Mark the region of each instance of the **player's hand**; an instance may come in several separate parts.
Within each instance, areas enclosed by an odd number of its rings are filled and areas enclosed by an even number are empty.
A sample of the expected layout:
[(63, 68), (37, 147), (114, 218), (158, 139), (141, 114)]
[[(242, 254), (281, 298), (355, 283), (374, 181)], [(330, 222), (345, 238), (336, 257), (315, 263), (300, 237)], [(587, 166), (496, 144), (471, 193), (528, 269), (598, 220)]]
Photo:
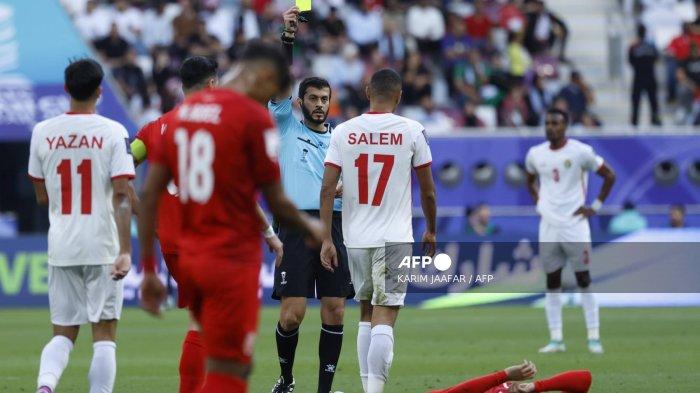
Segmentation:
[(534, 383), (514, 383), (508, 388), (508, 393), (531, 393), (535, 391), (535, 388)]
[(279, 267), (282, 260), (283, 254), (283, 244), (276, 234), (273, 236), (266, 239), (270, 252), (274, 252), (276, 256), (275, 261), (275, 267)]
[(435, 233), (425, 231), (423, 235), (422, 242), (424, 254), (431, 257), (434, 256), (436, 249), (436, 237)]
[(506, 372), (508, 380), (513, 381), (519, 381), (529, 379), (535, 375), (537, 371), (535, 364), (525, 359), (521, 364), (509, 367), (504, 370)]
[(298, 7), (294, 6), (289, 9), (283, 13), (282, 18), (283, 16), (285, 34), (289, 36), (294, 37), (298, 27), (298, 19), (300, 11)]
[(321, 265), (327, 270), (334, 273), (334, 268), (339, 266), (338, 263), (337, 251), (333, 242), (332, 239), (327, 239), (323, 241), (320, 255)]
[(117, 281), (123, 279), (127, 275), (131, 268), (131, 255), (127, 253), (123, 253), (118, 256), (112, 266), (110, 270), (110, 274), (113, 280)]
[(336, 187), (335, 196), (337, 198), (342, 197), (343, 191), (343, 186), (342, 182), (339, 182)]
[(156, 274), (152, 273), (145, 273), (140, 287), (141, 295), (141, 303), (140, 301), (141, 308), (151, 315), (159, 317), (161, 315), (160, 308), (167, 295), (165, 286), (163, 284)]
[(574, 213), (574, 216), (578, 215), (582, 215), (587, 218), (588, 218), (596, 214), (595, 210), (589, 207), (585, 206), (581, 206), (581, 207), (577, 209)]

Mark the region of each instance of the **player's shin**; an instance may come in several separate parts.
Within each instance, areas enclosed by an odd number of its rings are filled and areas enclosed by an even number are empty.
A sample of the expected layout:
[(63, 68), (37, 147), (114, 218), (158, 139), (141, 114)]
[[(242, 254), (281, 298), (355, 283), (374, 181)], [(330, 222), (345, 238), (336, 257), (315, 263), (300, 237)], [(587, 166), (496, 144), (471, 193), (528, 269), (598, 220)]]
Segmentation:
[(357, 352), (359, 365), (360, 375), (362, 381), (363, 391), (367, 393), (368, 373), (368, 356), (371, 339), (371, 322), (359, 322), (357, 341)]
[(590, 292), (589, 288), (581, 289), (581, 298), (583, 311), (588, 334), (588, 340), (599, 340), (599, 308), (594, 293)]
[(343, 335), (343, 325), (330, 325), (322, 324), (319, 342), (319, 362), (318, 393), (328, 393), (331, 389), (336, 370), (342, 347)]
[(545, 308), (548, 326), (550, 333), (550, 337), (551, 341), (563, 341), (562, 315), (561, 288), (554, 290), (547, 290), (545, 297)]
[(291, 383), (293, 380), (293, 373), (292, 373), (296, 349), (298, 341), (298, 334), (299, 330), (298, 327), (289, 331), (285, 331), (280, 323), (278, 322), (276, 330), (276, 341), (281, 372), (281, 376), (285, 383)]
[(116, 344), (112, 341), (98, 341), (93, 344), (93, 356), (88, 376), (90, 387), (90, 393), (103, 393), (112, 392), (116, 376)]
[(393, 348), (394, 344), (393, 327), (386, 325), (375, 325), (371, 331), (371, 340), (368, 355), (368, 372), (367, 393), (382, 393), (384, 390), (384, 385), (387, 379), (393, 358)]
[(39, 375), (37, 381), (38, 388), (47, 387), (54, 391), (61, 376), (68, 363), (70, 353), (73, 347), (73, 342), (65, 336), (57, 335), (52, 338), (43, 349), (40, 362)]
[(179, 393), (194, 393), (202, 385), (204, 377), (204, 353), (201, 340), (201, 333), (195, 330), (189, 330), (183, 343), (182, 352), (179, 366), (180, 382)]

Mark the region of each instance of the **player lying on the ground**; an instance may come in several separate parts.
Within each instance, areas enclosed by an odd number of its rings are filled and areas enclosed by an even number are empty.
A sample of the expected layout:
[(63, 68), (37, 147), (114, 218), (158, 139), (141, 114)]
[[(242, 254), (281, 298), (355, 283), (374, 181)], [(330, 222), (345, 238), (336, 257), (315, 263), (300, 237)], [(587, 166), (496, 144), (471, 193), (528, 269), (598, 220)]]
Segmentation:
[(546, 379), (525, 383), (517, 382), (533, 377), (537, 372), (535, 364), (526, 360), (522, 364), (511, 366), (503, 370), (471, 379), (443, 390), (434, 390), (429, 393), (526, 393), (560, 391), (564, 393), (587, 393), (593, 379), (589, 370), (566, 371)]

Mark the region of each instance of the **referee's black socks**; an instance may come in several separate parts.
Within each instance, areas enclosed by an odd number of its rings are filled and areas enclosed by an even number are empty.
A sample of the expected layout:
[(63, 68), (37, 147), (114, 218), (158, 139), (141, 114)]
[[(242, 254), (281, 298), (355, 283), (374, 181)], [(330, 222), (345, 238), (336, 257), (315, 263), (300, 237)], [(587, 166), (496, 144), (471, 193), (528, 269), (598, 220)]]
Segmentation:
[(343, 338), (343, 325), (330, 325), (322, 324), (319, 342), (319, 362), (318, 393), (330, 393), (333, 380), (341, 351)]
[(292, 372), (296, 349), (298, 341), (298, 335), (299, 329), (297, 328), (290, 331), (285, 331), (278, 321), (276, 329), (276, 339), (279, 363), (280, 363), (281, 375), (285, 383), (291, 383), (293, 378)]

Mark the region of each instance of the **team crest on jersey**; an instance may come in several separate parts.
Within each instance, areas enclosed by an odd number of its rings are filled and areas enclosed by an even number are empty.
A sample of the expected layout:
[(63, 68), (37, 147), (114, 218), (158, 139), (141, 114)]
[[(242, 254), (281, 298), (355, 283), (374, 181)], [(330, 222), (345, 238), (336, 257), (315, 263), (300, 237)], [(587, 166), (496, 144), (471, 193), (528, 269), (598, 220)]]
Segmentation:
[(568, 169), (569, 168), (572, 166), (572, 161), (570, 159), (566, 159), (564, 162), (564, 167)]

